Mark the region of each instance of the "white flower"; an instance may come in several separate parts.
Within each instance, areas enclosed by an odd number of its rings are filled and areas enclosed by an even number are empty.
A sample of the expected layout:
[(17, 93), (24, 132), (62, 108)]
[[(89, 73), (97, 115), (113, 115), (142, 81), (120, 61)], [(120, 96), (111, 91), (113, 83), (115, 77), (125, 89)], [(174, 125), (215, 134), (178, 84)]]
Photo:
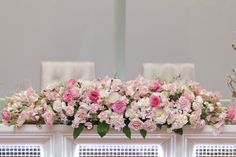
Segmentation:
[(109, 93), (108, 90), (100, 90), (99, 93), (101, 98), (105, 98), (108, 97)]
[(114, 103), (121, 98), (121, 96), (118, 92), (114, 92), (112, 93), (108, 96), (107, 103), (110, 104)]
[(58, 99), (57, 100), (53, 102), (53, 110), (55, 110), (57, 112), (61, 112), (63, 107), (65, 104), (66, 103), (62, 102)]
[(197, 102), (193, 102), (192, 104), (193, 110), (198, 110), (202, 109), (203, 105), (202, 103)]
[(182, 128), (186, 123), (187, 125), (188, 120), (187, 116), (180, 114), (179, 115), (175, 115), (175, 119), (174, 123), (173, 123), (171, 128), (173, 129), (171, 130)]
[(203, 102), (203, 98), (200, 96), (196, 96), (196, 98), (195, 102), (200, 103), (202, 104)]

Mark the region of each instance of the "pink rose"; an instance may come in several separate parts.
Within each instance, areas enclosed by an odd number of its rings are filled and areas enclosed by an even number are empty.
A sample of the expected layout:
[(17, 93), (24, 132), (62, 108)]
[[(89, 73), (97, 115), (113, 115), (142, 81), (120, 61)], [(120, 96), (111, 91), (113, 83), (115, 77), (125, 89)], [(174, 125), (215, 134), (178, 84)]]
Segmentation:
[(79, 82), (75, 79), (71, 79), (65, 83), (65, 85), (67, 88), (71, 88), (77, 84)]
[(128, 126), (130, 128), (136, 131), (138, 131), (142, 129), (143, 129), (143, 125), (144, 125), (142, 121), (140, 119), (136, 118), (135, 118), (131, 120)]
[(230, 105), (229, 107), (228, 105), (227, 112), (227, 117), (229, 120), (233, 120), (235, 116), (236, 109), (234, 105)]
[(99, 92), (96, 90), (91, 90), (88, 94), (89, 99), (94, 103), (98, 103), (97, 102), (100, 96)]
[(125, 111), (126, 107), (126, 106), (125, 102), (121, 100), (117, 100), (116, 102), (112, 104), (111, 109), (112, 107), (113, 111), (119, 114), (123, 113)]
[(46, 111), (43, 116), (44, 120), (46, 124), (47, 125), (51, 126), (52, 125), (54, 120), (53, 121), (54, 117), (53, 119), (53, 114), (51, 112), (47, 111)]
[(150, 86), (150, 90), (154, 92), (158, 91), (162, 88), (161, 84), (157, 81), (153, 82)]
[(66, 108), (65, 106), (66, 115), (69, 116), (73, 116), (74, 114), (74, 107), (72, 106), (67, 106)]
[(150, 104), (152, 107), (156, 107), (159, 106), (161, 101), (159, 96), (153, 95), (151, 96), (150, 97)]
[(70, 89), (71, 90), (68, 90), (64, 93), (63, 98), (63, 99), (65, 102), (69, 102), (73, 100), (78, 94), (77, 91), (78, 93), (78, 91)]
[(156, 123), (150, 120), (146, 121), (144, 123), (144, 129), (148, 132), (152, 132), (156, 130), (157, 128)]
[(11, 114), (10, 113), (7, 109), (8, 108), (3, 108), (2, 111), (2, 116), (3, 120), (7, 123), (9, 122), (11, 118)]

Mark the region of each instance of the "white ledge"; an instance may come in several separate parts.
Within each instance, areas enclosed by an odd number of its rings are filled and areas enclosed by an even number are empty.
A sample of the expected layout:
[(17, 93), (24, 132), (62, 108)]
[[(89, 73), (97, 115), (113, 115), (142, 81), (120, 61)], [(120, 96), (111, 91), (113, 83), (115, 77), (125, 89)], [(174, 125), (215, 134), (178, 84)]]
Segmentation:
[[(29, 132), (40, 133), (71, 133), (72, 135), (73, 130), (74, 129), (69, 126), (65, 125), (54, 125), (50, 127), (45, 125), (39, 126), (28, 124), (23, 126), (19, 128), (15, 128), (14, 126), (8, 126), (1, 124), (0, 125), (0, 134), (5, 133), (25, 133)], [(213, 134), (213, 129), (211, 126), (207, 125), (201, 130), (193, 129), (189, 126), (185, 126), (183, 129), (183, 133), (186, 134)], [(219, 133), (221, 134), (236, 133), (236, 125), (225, 125), (223, 132)], [(162, 128), (161, 131), (159, 128), (157, 131), (147, 134), (175, 134), (173, 133), (167, 133), (166, 128)], [(91, 130), (85, 130), (81, 133), (84, 134), (97, 134), (96, 132), (96, 128), (95, 128)], [(123, 132), (112, 129), (110, 129), (109, 134), (123, 134)], [(141, 134), (138, 132), (134, 132), (131, 134)]]

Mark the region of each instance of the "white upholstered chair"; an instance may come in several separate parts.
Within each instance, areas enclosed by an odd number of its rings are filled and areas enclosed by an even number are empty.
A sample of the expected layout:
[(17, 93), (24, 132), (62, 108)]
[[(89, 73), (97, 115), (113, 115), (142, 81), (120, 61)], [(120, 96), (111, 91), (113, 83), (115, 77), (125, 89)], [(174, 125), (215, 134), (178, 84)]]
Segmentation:
[(158, 78), (170, 80), (174, 78), (175, 77), (180, 76), (180, 79), (183, 80), (194, 80), (195, 78), (195, 68), (194, 64), (190, 63), (179, 63), (175, 64), (171, 63), (143, 63), (143, 74), (145, 78), (150, 79)]
[(43, 88), (53, 82), (65, 81), (72, 78), (78, 78), (85, 79), (89, 80), (94, 79), (95, 75), (95, 66), (93, 62), (52, 62), (46, 61), (48, 62), (42, 62), (41, 65), (41, 88)]

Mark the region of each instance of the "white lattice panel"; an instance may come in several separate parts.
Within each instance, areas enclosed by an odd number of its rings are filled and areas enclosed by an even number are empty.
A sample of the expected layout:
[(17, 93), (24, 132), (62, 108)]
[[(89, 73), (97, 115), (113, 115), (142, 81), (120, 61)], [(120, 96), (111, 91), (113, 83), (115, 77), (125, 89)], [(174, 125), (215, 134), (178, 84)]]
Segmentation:
[(43, 157), (42, 148), (40, 145), (0, 145), (0, 157)]
[(196, 157), (236, 157), (236, 145), (195, 145), (194, 148), (193, 156)]
[(161, 149), (159, 145), (149, 145), (151, 144), (146, 145), (142, 144), (136, 145), (110, 144), (102, 144), (98, 145), (92, 144), (78, 144), (76, 147), (74, 155), (74, 157), (162, 157), (162, 154)]

